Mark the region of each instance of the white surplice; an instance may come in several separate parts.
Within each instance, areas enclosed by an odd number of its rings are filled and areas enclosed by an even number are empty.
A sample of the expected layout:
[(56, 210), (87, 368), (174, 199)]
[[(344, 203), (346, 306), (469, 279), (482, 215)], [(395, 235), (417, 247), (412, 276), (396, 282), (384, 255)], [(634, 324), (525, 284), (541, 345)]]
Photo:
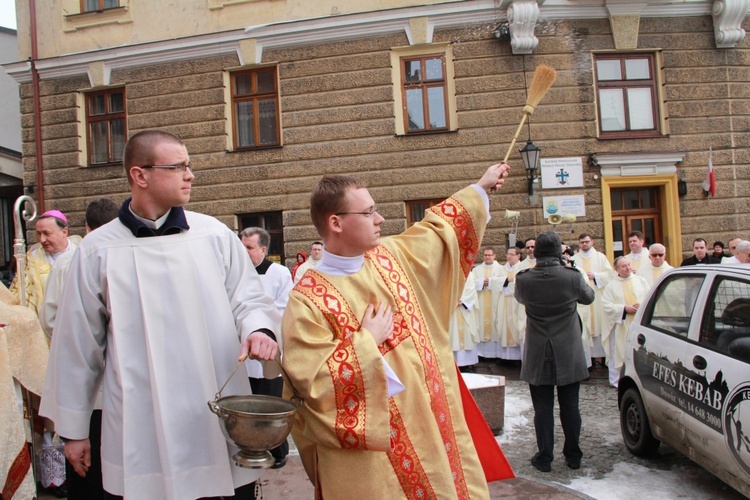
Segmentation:
[(479, 341), (477, 322), (477, 293), (474, 275), (469, 272), (459, 304), (455, 309), (450, 319), (449, 332), (454, 358), (458, 366), (475, 365), (478, 361), (477, 345)]
[(502, 267), (496, 260), (489, 265), (482, 263), (476, 266), (472, 270), (472, 274), (476, 282), (477, 298), (477, 332), (479, 337), (480, 343), (478, 347), (478, 354), (484, 357), (496, 357), (495, 353), (498, 339), (498, 331), (494, 328), (495, 314), (495, 309), (494, 305), (498, 297), (497, 291), (492, 288), (490, 284), (484, 287), (484, 280), (489, 279), (491, 283), (494, 279), (500, 276)]
[[(68, 439), (88, 438), (90, 415), (99, 380), (103, 377), (102, 463), (104, 488), (111, 493), (129, 498), (183, 499), (233, 495), (235, 488), (259, 478), (260, 471), (235, 467), (230, 459), (236, 450), (222, 435), (219, 418), (206, 406), (236, 367), (242, 340), (260, 327), (274, 331), (280, 343), (279, 314), (266, 294), (239, 238), (220, 222), (208, 216), (185, 211), (190, 229), (177, 234), (138, 239), (117, 219), (86, 236), (72, 262), (57, 316), (40, 413), (54, 421), (57, 432)], [(221, 396), (250, 394), (247, 376), (235, 375), (228, 383)], [(276, 363), (268, 363), (266, 376), (278, 369)]]
[(587, 307), (589, 312), (587, 328), (588, 340), (591, 351), (591, 356), (596, 357), (606, 356), (606, 347), (602, 345), (603, 324), (604, 314), (602, 304), (602, 293), (607, 284), (612, 278), (614, 274), (612, 267), (604, 254), (592, 248), (586, 252), (580, 251), (573, 256), (576, 267), (586, 272), (594, 273), (594, 278), (586, 280), (595, 293), (595, 301)]

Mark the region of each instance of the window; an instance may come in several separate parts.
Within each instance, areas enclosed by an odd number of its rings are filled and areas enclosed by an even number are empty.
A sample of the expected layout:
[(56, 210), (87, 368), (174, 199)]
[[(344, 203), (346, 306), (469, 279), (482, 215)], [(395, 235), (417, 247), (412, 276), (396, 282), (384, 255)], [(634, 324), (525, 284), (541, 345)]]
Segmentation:
[(600, 137), (605, 138), (656, 136), (661, 135), (658, 90), (655, 60), (655, 54), (647, 53), (637, 54), (595, 54), (595, 74), (599, 119)]
[(403, 92), (402, 92), (406, 133), (412, 133), (436, 131), (443, 131), (448, 129), (448, 106), (446, 80), (445, 54), (434, 54), (432, 55), (401, 58)]
[(721, 277), (715, 282), (705, 311), (700, 334), (700, 342), (708, 345), (734, 358), (750, 362), (750, 283), (736, 279)]
[(669, 278), (662, 282), (655, 296), (655, 300), (649, 301), (649, 309), (644, 315), (642, 325), (662, 332), (687, 338), (691, 319), (697, 298), (705, 276), (680, 274)]
[(106, 9), (110, 9), (119, 7), (119, 0), (81, 0), (81, 12), (86, 12), (101, 11)]
[(125, 88), (94, 92), (86, 94), (86, 120), (88, 139), (88, 165), (101, 165), (118, 163), (122, 161), (122, 156), (126, 138), (126, 115)]
[(430, 208), (444, 201), (444, 199), (430, 199), (426, 200), (422, 200), (406, 201), (406, 209), (407, 227), (410, 227), (417, 222), (421, 221), (424, 217), (426, 211)]
[(238, 216), (240, 231), (250, 227), (261, 227), (267, 230), (271, 238), (270, 246), (267, 252), (267, 258), (272, 261), (280, 264), (284, 264), (283, 216), (281, 211), (276, 211), (272, 212), (267, 212), (247, 214), (242, 214)]
[(232, 73), (231, 84), (231, 90), (234, 144), (236, 149), (244, 149), (280, 146), (279, 97), (276, 66)]

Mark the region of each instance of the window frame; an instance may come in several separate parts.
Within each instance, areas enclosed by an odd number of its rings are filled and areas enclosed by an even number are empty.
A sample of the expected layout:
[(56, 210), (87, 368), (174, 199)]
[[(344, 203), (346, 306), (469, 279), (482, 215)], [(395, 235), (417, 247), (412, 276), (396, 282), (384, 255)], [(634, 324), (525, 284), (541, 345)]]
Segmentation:
[[(596, 99), (597, 127), (600, 139), (616, 139), (654, 137), (660, 137), (665, 135), (664, 113), (661, 107), (661, 81), (658, 62), (658, 54), (654, 52), (631, 52), (627, 53), (593, 53), (593, 73)], [(628, 98), (626, 90), (630, 88), (646, 88), (651, 89), (651, 106), (654, 125), (654, 129), (642, 130), (630, 130), (630, 112), (628, 104)], [(627, 60), (647, 58), (650, 75), (650, 79), (626, 80), (599, 80), (599, 70), (597, 62), (604, 60), (619, 60), (621, 69), (621, 75), (626, 76), (625, 65)], [(602, 104), (599, 92), (604, 89), (622, 89), (626, 130), (606, 131), (602, 129)]]
[[(445, 201), (445, 198), (429, 198), (427, 199), (409, 200), (405, 201), (405, 210), (406, 224), (407, 228), (411, 227), (416, 223), (421, 221), (428, 210), (433, 207)], [(411, 214), (412, 210), (410, 209), (418, 205), (427, 205), (424, 207), (422, 219), (418, 220), (412, 220)]]
[[(412, 55), (400, 57), (401, 87), (401, 95), (404, 114), (404, 130), (406, 135), (425, 134), (450, 131), (450, 114), (448, 98), (449, 93), (446, 58), (446, 53), (438, 52), (430, 54)], [(420, 61), (421, 75), (426, 75), (425, 65), (427, 60), (440, 58), (442, 70), (442, 79), (428, 80), (423, 79), (418, 82), (407, 82), (406, 75), (406, 62)], [(422, 89), (422, 112), (425, 128), (414, 130), (409, 128), (409, 118), (407, 96), (407, 90)], [(430, 124), (430, 111), (428, 91), (431, 88), (443, 88), (443, 111), (445, 118), (445, 126), (433, 128)]]
[(101, 12), (107, 10), (117, 9), (121, 7), (119, 0), (117, 0), (117, 5), (113, 7), (105, 7), (104, 4), (105, 0), (96, 0), (99, 7), (96, 9), (86, 9), (87, 0), (80, 0), (80, 13)]
[[(239, 232), (249, 227), (261, 227), (267, 231), (271, 238), (271, 244), (268, 249), (266, 258), (279, 264), (286, 265), (283, 217), (283, 211), (279, 210), (277, 211), (253, 212), (241, 213), (236, 216)], [(273, 249), (279, 249), (280, 253), (272, 253)], [(276, 221), (281, 225), (274, 225)], [(256, 217), (257, 221), (253, 221)]]
[[(654, 319), (656, 311), (657, 305), (661, 304), (662, 298), (667, 287), (674, 287), (676, 282), (681, 281), (686, 282), (691, 279), (700, 278), (701, 282), (694, 297), (693, 308), (700, 305), (698, 301), (700, 297), (700, 292), (703, 288), (707, 279), (706, 274), (692, 273), (678, 273), (670, 276), (658, 284), (659, 288), (651, 295), (647, 305), (647, 309), (644, 313), (640, 321), (640, 326), (660, 333), (686, 341), (690, 341), (690, 331), (694, 321), (702, 322), (701, 318), (697, 318), (693, 311), (690, 315), (680, 316), (679, 318), (686, 318), (688, 322), (683, 332), (673, 331), (654, 323)], [(677, 316), (658, 316), (656, 317), (674, 318), (678, 318)]]
[[(722, 330), (717, 337), (715, 327), (716, 321), (722, 319), (715, 316), (717, 303), (717, 297), (720, 291), (726, 292), (729, 289), (741, 286), (743, 291), (750, 291), (750, 282), (743, 277), (718, 274), (714, 278), (709, 291), (706, 302), (706, 306), (700, 322), (698, 344), (702, 347), (719, 353), (732, 359), (746, 363), (750, 362), (749, 360), (738, 357), (729, 352), (729, 346), (732, 341), (727, 342), (726, 347), (720, 346), (718, 342), (721, 333), (734, 333), (733, 330)], [(741, 293), (734, 297), (736, 299), (749, 299), (750, 297), (743, 296)], [(730, 325), (724, 325), (733, 328), (733, 327), (748, 329), (748, 326)], [(722, 313), (726, 311), (727, 307), (733, 301), (726, 301)], [(737, 338), (746, 337), (750, 337), (750, 331), (748, 335), (737, 336)], [(726, 282), (732, 282), (727, 286), (722, 286)], [(709, 337), (708, 330), (714, 330)], [(713, 327), (709, 326), (713, 323)]]
[[(274, 65), (240, 69), (229, 72), (229, 97), (231, 112), (233, 150), (240, 151), (256, 150), (281, 147), (282, 143), (280, 93), (278, 67)], [(273, 144), (260, 144), (260, 125), (258, 113), (258, 101), (268, 98), (273, 95), (275, 102), (276, 140)], [(237, 106), (239, 102), (253, 102), (253, 139), (257, 144), (246, 146), (240, 146), (238, 125)], [(257, 74), (264, 72), (273, 73), (274, 92), (257, 93)], [(250, 74), (252, 91), (250, 94), (238, 95), (236, 91), (237, 76)]]
[[(123, 120), (123, 150), (128, 137), (127, 102), (127, 95), (125, 87), (117, 87), (97, 90), (84, 93), (85, 107), (85, 129), (87, 149), (86, 161), (88, 166), (101, 166), (120, 165), (122, 161), (122, 157), (118, 158), (114, 157), (113, 143), (111, 135), (111, 126), (106, 126), (107, 162), (93, 162), (93, 156), (94, 152), (93, 135), (91, 131), (91, 125), (94, 123), (106, 122), (108, 124), (115, 120)], [(106, 111), (100, 115), (91, 115), (91, 98), (104, 94)], [(109, 96), (116, 93), (122, 93), (123, 110), (119, 112), (109, 112), (110, 101)]]

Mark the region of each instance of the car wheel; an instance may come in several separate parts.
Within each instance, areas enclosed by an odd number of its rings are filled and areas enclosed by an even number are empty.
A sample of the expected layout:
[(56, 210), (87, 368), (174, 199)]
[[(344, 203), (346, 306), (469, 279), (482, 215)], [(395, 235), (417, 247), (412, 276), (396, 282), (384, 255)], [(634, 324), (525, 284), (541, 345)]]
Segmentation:
[(629, 388), (623, 395), (620, 406), (620, 416), (621, 430), (625, 444), (628, 449), (633, 455), (641, 457), (649, 457), (654, 455), (661, 443), (652, 435), (648, 419), (642, 399), (638, 391), (634, 388)]

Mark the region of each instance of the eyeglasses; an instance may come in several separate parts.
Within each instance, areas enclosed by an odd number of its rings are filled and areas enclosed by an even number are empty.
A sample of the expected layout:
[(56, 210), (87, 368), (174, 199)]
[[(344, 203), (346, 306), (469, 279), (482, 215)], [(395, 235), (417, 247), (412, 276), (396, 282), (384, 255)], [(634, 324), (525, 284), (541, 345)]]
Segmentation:
[(345, 215), (363, 215), (367, 217), (370, 217), (376, 213), (377, 213), (377, 207), (373, 206), (370, 210), (366, 211), (352, 212), (344, 212), (336, 213), (334, 214), (338, 216)]
[(184, 172), (188, 169), (191, 168), (190, 164), (177, 164), (173, 165), (144, 165), (140, 167), (146, 169), (148, 168), (165, 169), (173, 170), (179, 172)]
[(655, 257), (664, 257), (665, 254), (663, 253), (655, 253), (657, 254), (652, 253), (651, 255), (650, 253), (650, 256)]
[(586, 243), (584, 244), (592, 243), (592, 240), (581, 240), (578, 242), (582, 244)]

